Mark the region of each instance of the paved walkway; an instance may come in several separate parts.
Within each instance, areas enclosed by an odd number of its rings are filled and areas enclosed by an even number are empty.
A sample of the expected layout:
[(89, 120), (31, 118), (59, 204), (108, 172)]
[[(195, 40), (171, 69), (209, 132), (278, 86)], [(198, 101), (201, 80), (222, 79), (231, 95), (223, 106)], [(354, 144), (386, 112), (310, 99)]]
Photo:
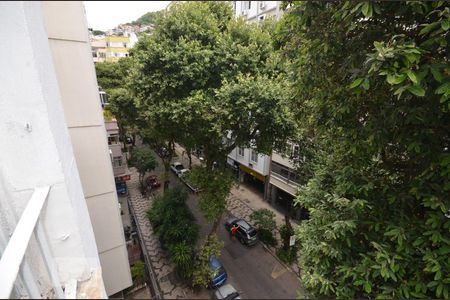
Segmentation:
[[(138, 175), (135, 168), (130, 168), (131, 173), (131, 180), (127, 183), (129, 191), (128, 200), (133, 211), (135, 212), (136, 224), (139, 228), (140, 234), (140, 238), (145, 246), (144, 250), (150, 259), (151, 267), (155, 274), (157, 283), (162, 294), (162, 297), (166, 299), (179, 299), (183, 298), (192, 299), (208, 299), (210, 295), (205, 291), (201, 291), (196, 293), (187, 285), (178, 281), (174, 273), (175, 267), (167, 255), (166, 251), (162, 250), (161, 246), (157, 237), (154, 233), (146, 214), (154, 200), (154, 196), (146, 197), (142, 196), (139, 190), (139, 184)], [(162, 187), (155, 192), (158, 194), (162, 191)]]
[[(242, 183), (234, 186), (231, 190), (230, 195), (227, 200), (227, 209), (233, 216), (244, 219), (248, 222), (253, 225), (249, 217), (252, 212), (256, 210), (266, 208), (275, 213), (275, 220), (278, 228), (285, 223), (284, 215), (270, 205), (268, 202), (264, 201), (263, 196), (259, 193), (246, 186), (246, 184)], [(184, 151), (183, 147), (175, 143), (175, 153), (178, 157), (172, 161), (179, 161), (187, 168), (189, 165), (189, 160), (186, 154), (182, 155)], [(295, 262), (287, 266), (300, 277), (298, 264)], [(192, 165), (200, 165), (201, 161), (196, 156), (192, 155)], [(277, 248), (266, 246), (268, 250), (272, 253), (272, 255), (278, 259), (275, 252)], [(275, 236), (278, 241), (278, 245), (281, 245), (281, 238), (278, 231), (276, 231)], [(291, 224), (295, 227), (294, 223)]]

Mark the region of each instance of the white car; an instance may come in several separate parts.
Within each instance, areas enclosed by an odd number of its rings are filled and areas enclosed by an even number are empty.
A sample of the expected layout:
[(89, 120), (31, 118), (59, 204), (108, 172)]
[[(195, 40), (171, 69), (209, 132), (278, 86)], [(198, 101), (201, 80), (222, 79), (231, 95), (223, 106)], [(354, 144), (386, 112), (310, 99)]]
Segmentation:
[(190, 171), (189, 169), (183, 169), (179, 171), (177, 175), (178, 175), (179, 178), (181, 178), (188, 174)]
[(239, 294), (234, 287), (230, 284), (226, 284), (222, 286), (215, 291), (214, 296), (215, 299), (241, 299)]
[(183, 165), (179, 162), (175, 162), (171, 164), (171, 167), (170, 167), (173, 172), (177, 175), (178, 175), (181, 170), (185, 169)]

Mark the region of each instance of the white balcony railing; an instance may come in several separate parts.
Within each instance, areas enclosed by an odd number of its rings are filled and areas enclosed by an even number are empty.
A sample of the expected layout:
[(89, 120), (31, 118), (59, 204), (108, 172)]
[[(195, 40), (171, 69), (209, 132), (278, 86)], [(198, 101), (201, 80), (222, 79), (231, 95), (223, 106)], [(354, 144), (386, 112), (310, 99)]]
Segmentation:
[[(45, 265), (53, 286), (54, 297), (61, 298), (65, 297), (61, 287), (55, 263), (51, 254), (44, 231), (40, 223), (39, 218), (42, 209), (46, 201), (50, 188), (49, 186), (36, 187), (15, 228), (13, 233), (0, 259), (0, 298), (4, 299), (10, 297), (19, 273), (22, 273), (23, 278), (32, 278), (28, 264), (24, 259), (30, 240), (34, 233), (45, 263)], [(37, 290), (35, 285), (27, 280), (26, 285), (31, 298), (42, 298), (41, 293)]]

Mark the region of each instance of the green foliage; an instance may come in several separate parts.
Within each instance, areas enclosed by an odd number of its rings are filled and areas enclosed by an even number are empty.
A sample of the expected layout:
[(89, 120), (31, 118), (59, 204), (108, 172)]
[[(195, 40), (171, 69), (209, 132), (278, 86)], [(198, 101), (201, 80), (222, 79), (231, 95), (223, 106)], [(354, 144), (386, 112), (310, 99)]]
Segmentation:
[(251, 213), (250, 218), (256, 226), (258, 231), (258, 236), (261, 241), (271, 246), (276, 246), (277, 242), (272, 232), (276, 229), (275, 214), (268, 209), (260, 209)]
[(271, 232), (276, 229), (275, 214), (275, 213), (268, 209), (260, 209), (255, 211), (250, 214), (250, 220), (252, 220), (256, 226), (258, 230), (264, 229)]
[(311, 158), (302, 165), (308, 169), (308, 181), (300, 190), (297, 202), (310, 211), (310, 219), (301, 223), (296, 236), (300, 241), (302, 282), (314, 297), (363, 298), (449, 298), (450, 268), (449, 252), (450, 246), (450, 220), (443, 215), (449, 210), (450, 142), (448, 132), (450, 125), (448, 90), (450, 79), (448, 56), (448, 32), (449, 8), (446, 2), (365, 2), (347, 1), (343, 2), (293, 2), (289, 11), (278, 26), (277, 45), (291, 61), (290, 67), (295, 95), (291, 107), (297, 119), (300, 135)]
[(148, 12), (143, 15), (136, 20), (132, 22), (131, 21), (131, 25), (140, 25), (138, 26), (147, 25), (151, 25), (155, 24), (158, 17), (158, 16), (162, 14), (162, 11), (158, 11), (154, 12)]
[(170, 255), (172, 260), (175, 264), (177, 268), (177, 271), (180, 276), (185, 279), (190, 279), (193, 274), (194, 265), (193, 254), (193, 246), (183, 242), (175, 245), (171, 247), (170, 251)]
[(208, 171), (205, 167), (198, 166), (194, 166), (189, 174), (187, 179), (191, 181), (195, 187), (199, 188), (201, 192), (199, 195), (199, 206), (207, 221), (213, 221), (220, 217), (226, 206), (226, 198), (227, 198), (232, 185), (235, 183), (232, 175), (228, 169), (216, 169)]
[[(132, 53), (135, 62), (132, 77), (132, 89), (137, 98), (137, 107), (153, 129), (152, 134), (158, 135), (160, 140), (180, 143), (190, 148), (203, 147), (207, 170), (199, 181), (202, 189), (200, 207), (208, 220), (218, 221), (225, 207), (225, 200), (231, 184), (222, 178), (228, 153), (237, 146), (252, 146), (262, 153), (269, 153), (273, 148), (283, 144), (293, 127), (289, 112), (285, 107), (288, 89), (279, 68), (279, 58), (273, 50), (270, 34), (261, 28), (232, 18), (233, 13), (229, 4), (222, 2), (188, 2), (174, 4), (156, 23), (155, 30), (152, 36), (141, 38)], [(217, 164), (213, 170), (214, 161)]]
[(99, 62), (95, 64), (97, 79), (99, 85), (102, 89), (108, 93), (112, 90), (118, 88), (124, 88), (126, 84), (126, 79), (131, 66), (131, 58), (127, 57), (125, 58), (121, 58), (116, 62)]
[(288, 229), (287, 225), (283, 224), (280, 228), (279, 230), (281, 239), (283, 243), (283, 244), (276, 252), (277, 256), (284, 262), (289, 264), (295, 261), (296, 257), (297, 259), (298, 246), (297, 244), (293, 246), (289, 246), (290, 237), (294, 234)]
[(153, 203), (152, 208), (146, 213), (153, 227), (154, 231), (158, 236), (163, 248), (168, 249), (172, 260), (176, 265), (178, 274), (184, 279), (188, 279), (192, 276), (193, 268), (193, 249), (198, 239), (199, 230), (199, 226), (195, 223), (195, 219), (186, 204), (187, 194), (185, 190), (177, 187), (166, 191), (163, 196), (158, 197)]
[(223, 242), (218, 239), (217, 235), (208, 235), (207, 239), (200, 249), (197, 258), (195, 262), (195, 266), (193, 274), (193, 285), (196, 286), (208, 287), (208, 283), (209, 284), (213, 275), (211, 270), (209, 266), (209, 261), (212, 256), (219, 257), (221, 253), (220, 254), (220, 250), (223, 246)]
[(297, 256), (296, 253), (296, 248), (294, 247), (286, 251), (284, 248), (280, 248), (276, 250), (276, 254), (280, 260), (284, 262), (285, 263), (290, 264), (294, 262)]
[(153, 155), (153, 153), (150, 149), (146, 148), (135, 148), (132, 153), (130, 161), (130, 165), (135, 167), (139, 173), (139, 177), (141, 186), (143, 186), (143, 180), (146, 172), (150, 172), (156, 168), (158, 164)]
[(137, 261), (130, 269), (133, 282), (134, 286), (138, 286), (144, 283), (145, 281), (145, 263), (141, 261)]
[(94, 36), (103, 35), (105, 35), (105, 32), (100, 30), (93, 30), (92, 33)]

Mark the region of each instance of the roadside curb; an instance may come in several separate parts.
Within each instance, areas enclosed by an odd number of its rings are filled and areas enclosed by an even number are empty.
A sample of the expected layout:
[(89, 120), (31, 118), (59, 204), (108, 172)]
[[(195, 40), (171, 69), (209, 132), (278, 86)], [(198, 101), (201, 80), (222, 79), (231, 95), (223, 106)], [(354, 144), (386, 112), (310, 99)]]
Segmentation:
[(275, 259), (287, 269), (293, 273), (296, 274), (297, 277), (300, 278), (300, 274), (295, 271), (289, 266), (286, 263), (279, 259), (277, 255), (264, 243), (260, 241), (265, 251), (266, 251), (272, 255)]

